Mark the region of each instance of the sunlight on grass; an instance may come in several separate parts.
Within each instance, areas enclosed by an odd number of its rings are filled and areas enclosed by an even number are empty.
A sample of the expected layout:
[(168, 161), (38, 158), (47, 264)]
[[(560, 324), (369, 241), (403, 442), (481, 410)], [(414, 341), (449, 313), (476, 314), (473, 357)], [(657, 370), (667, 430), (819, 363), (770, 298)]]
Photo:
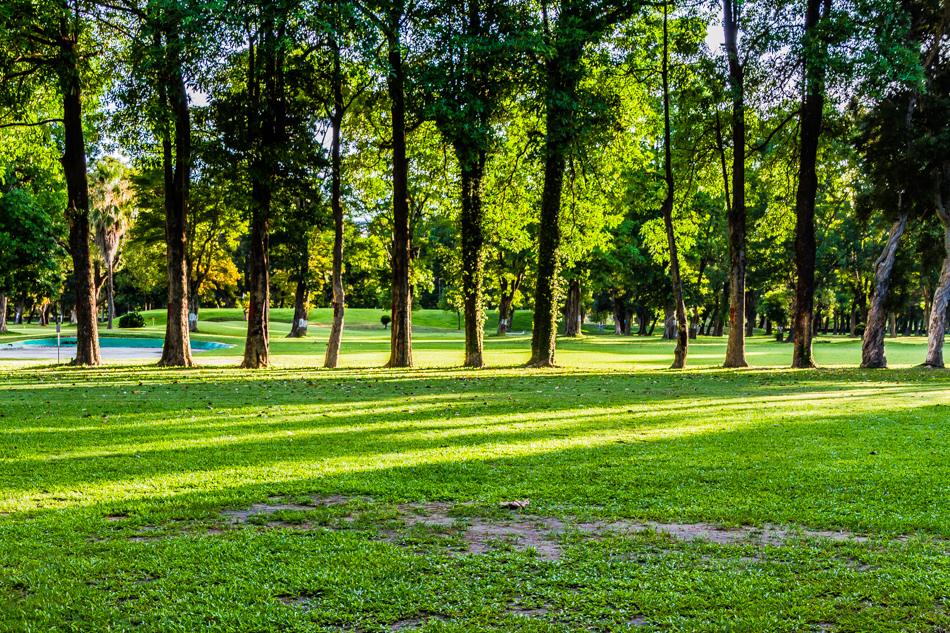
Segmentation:
[[(760, 367), (741, 371), (720, 369), (720, 342), (694, 344), (691, 372), (668, 371), (670, 342), (605, 336), (560, 342), (559, 370), (522, 369), (529, 338), (488, 339), (486, 355), (494, 369), (459, 369), (461, 337), (451, 332), (420, 332), (416, 337), (418, 369), (389, 371), (371, 367), (385, 360), (389, 336), (379, 328), (347, 331), (342, 370), (321, 370), (324, 330), (315, 328), (316, 340), (273, 340), (275, 368), (255, 373), (236, 369), (241, 347), (199, 355), (200, 368), (179, 371), (122, 362), (95, 369), (58, 368), (47, 361), (7, 363), (0, 371), (0, 631), (333, 631), (385, 632), (420, 613), (450, 614), (418, 629), (454, 633), (492, 631), (642, 630), (612, 618), (618, 604), (631, 604), (660, 630), (805, 631), (833, 621), (841, 631), (934, 630), (948, 620), (940, 606), (950, 587), (945, 540), (950, 538), (950, 387), (943, 373), (918, 369), (794, 371), (784, 367), (790, 347), (760, 338), (749, 342), (749, 354)], [(515, 515), (497, 508), (499, 500), (530, 499), (523, 523), (552, 521), (697, 523), (771, 530), (840, 530), (870, 538), (865, 542), (795, 537), (778, 544), (683, 542), (653, 531), (586, 538), (571, 530), (557, 539), (564, 558), (547, 562), (505, 540), (487, 554), (449, 554), (436, 535), (394, 524), (394, 504), (444, 502), (459, 511), (460, 526), (487, 515), (504, 524)], [(286, 515), (290, 523), (229, 524), (220, 512), (265, 503), (297, 503), (323, 497), (352, 499), (336, 509), (311, 504)], [(847, 365), (860, 353), (860, 340), (816, 344), (820, 363)], [(242, 323), (206, 321), (203, 338), (240, 343)], [(923, 341), (888, 342), (890, 360), (914, 363)], [(512, 617), (510, 604), (533, 600), (547, 607), (553, 617)], [(331, 522), (358, 509), (369, 517)]]

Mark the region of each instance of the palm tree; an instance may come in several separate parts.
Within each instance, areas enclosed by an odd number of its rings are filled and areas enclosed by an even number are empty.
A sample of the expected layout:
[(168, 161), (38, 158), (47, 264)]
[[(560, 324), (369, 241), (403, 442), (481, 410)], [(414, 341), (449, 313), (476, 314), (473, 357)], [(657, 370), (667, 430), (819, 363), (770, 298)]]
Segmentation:
[(133, 212), (133, 197), (128, 177), (128, 168), (117, 159), (107, 158), (99, 162), (90, 175), (91, 221), (95, 243), (105, 261), (107, 277), (107, 296), (108, 318), (107, 329), (112, 329), (115, 314), (113, 273), (121, 241), (130, 225)]

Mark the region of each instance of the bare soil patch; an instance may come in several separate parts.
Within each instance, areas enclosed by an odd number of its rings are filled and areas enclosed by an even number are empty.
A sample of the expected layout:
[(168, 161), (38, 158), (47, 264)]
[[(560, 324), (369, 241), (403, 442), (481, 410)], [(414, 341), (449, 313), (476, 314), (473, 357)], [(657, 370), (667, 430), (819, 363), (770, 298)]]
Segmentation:
[[(655, 532), (684, 543), (699, 540), (720, 544), (782, 545), (794, 539), (803, 538), (825, 539), (837, 542), (866, 542), (866, 537), (843, 531), (809, 530), (775, 526), (726, 528), (706, 523), (664, 523), (649, 521), (623, 520), (577, 522), (570, 520), (529, 514), (521, 507), (480, 506), (470, 503), (414, 503), (380, 506), (368, 498), (312, 497), (305, 503), (288, 503), (286, 499), (277, 498), (242, 509), (225, 510), (221, 514), (228, 526), (235, 527), (247, 524), (295, 529), (311, 529), (319, 526), (329, 529), (376, 528), (379, 540), (407, 547), (422, 548), (442, 546), (448, 554), (485, 554), (500, 548), (512, 548), (518, 551), (534, 551), (541, 560), (559, 560), (563, 551), (563, 537), (573, 534), (588, 538), (604, 538), (646, 532)], [(316, 514), (320, 515), (318, 523), (308, 517)]]

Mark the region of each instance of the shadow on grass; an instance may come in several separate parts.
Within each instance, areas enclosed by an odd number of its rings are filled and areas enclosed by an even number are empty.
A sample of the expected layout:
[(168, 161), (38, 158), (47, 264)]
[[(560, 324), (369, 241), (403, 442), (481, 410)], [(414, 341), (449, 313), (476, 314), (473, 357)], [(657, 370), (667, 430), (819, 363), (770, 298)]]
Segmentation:
[[(911, 398), (946, 394), (946, 382), (921, 372), (841, 372), (814, 385), (807, 374), (724, 373), (689, 379), (663, 372), (626, 375), (530, 372), (490, 377), (474, 372), (416, 372), (378, 377), (364, 372), (315, 372), (303, 381), (283, 380), (300, 372), (229, 376), (226, 372), (193, 372), (98, 370), (86, 374), (92, 382), (70, 385), (52, 383), (43, 371), (4, 385), (0, 475), (3, 509), (16, 512), (4, 521), (61, 510), (105, 512), (144, 510), (160, 498), (162, 507), (221, 506), (260, 500), (270, 494), (364, 494), (387, 500), (531, 498), (542, 507), (595, 507), (611, 516), (743, 523), (786, 522), (821, 528), (950, 534), (947, 509), (946, 406), (917, 404)], [(741, 401), (736, 388), (755, 392)], [(816, 400), (822, 406), (801, 408), (805, 400)]]

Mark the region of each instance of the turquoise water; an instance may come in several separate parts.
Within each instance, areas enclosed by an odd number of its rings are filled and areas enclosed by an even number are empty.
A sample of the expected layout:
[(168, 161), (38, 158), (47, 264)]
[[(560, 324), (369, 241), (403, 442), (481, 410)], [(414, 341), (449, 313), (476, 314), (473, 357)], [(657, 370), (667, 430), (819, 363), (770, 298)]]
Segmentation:
[[(146, 348), (163, 348), (164, 339), (128, 338), (99, 338), (99, 347)], [(0, 349), (26, 349), (36, 347), (57, 347), (57, 339), (33, 339), (4, 344), (0, 344)], [(214, 350), (235, 347), (233, 345), (211, 342), (196, 341), (191, 340), (191, 348), (198, 350)], [(76, 337), (62, 339), (61, 346), (76, 346)]]

